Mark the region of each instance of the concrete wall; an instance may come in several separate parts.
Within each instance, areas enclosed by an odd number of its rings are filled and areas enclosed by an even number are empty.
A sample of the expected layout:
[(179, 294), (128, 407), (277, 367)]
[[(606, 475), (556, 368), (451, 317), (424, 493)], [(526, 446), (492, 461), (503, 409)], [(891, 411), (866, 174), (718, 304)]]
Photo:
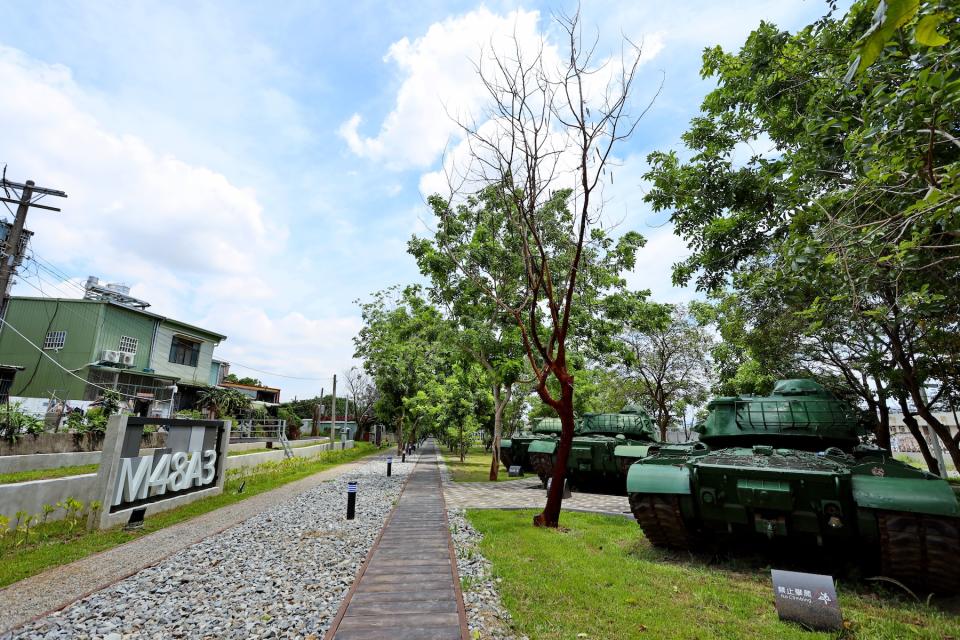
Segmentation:
[[(32, 515), (42, 514), (43, 504), (53, 505), (70, 497), (80, 500), (86, 505), (95, 500), (104, 500), (98, 494), (97, 473), (48, 480), (41, 480), (11, 484), (0, 484), (0, 514), (9, 517), (13, 527), (17, 511), (25, 511)], [(274, 451), (235, 456), (226, 458), (225, 470), (252, 467), (271, 460), (279, 461), (285, 458), (282, 448)], [(148, 508), (148, 514), (178, 506), (209, 495), (215, 495), (221, 491), (217, 488), (186, 495), (167, 501), (151, 504)], [(313, 457), (329, 449), (329, 444), (324, 444), (293, 449), (294, 457)], [(127, 510), (122, 516), (110, 518), (113, 524), (122, 524), (130, 516)], [(62, 519), (67, 514), (59, 509), (49, 516), (50, 520)], [(346, 449), (353, 448), (355, 442), (347, 440)], [(92, 454), (58, 454), (63, 455), (100, 455), (99, 451)], [(151, 451), (141, 451), (141, 455), (148, 455)], [(333, 450), (340, 450), (339, 441)]]
[[(101, 451), (85, 451), (83, 452), (57, 453), (46, 453), (23, 455), (0, 455), (0, 474), (32, 470), (40, 470), (100, 463)], [(265, 448), (265, 442), (242, 442), (229, 444), (229, 451), (234, 452)], [(165, 434), (154, 434), (149, 438), (145, 437), (150, 448), (163, 447)], [(273, 445), (279, 451), (283, 451), (278, 442)], [(148, 455), (149, 451), (144, 450), (142, 455)], [(304, 441), (293, 441), (294, 444)]]
[[(17, 512), (22, 510), (32, 515), (42, 514), (44, 504), (53, 505), (70, 497), (80, 500), (86, 505), (97, 498), (97, 473), (55, 479), (0, 485), (0, 514), (10, 518), (10, 528), (14, 526)], [(58, 509), (47, 518), (55, 520), (64, 518), (66, 514), (62, 509)]]
[[(213, 350), (219, 343), (219, 339), (214, 338), (210, 335), (167, 321), (163, 321), (158, 328), (155, 347), (150, 359), (150, 366), (157, 374), (177, 377), (182, 384), (206, 385), (209, 379)], [(174, 336), (182, 336), (200, 342), (201, 346), (196, 367), (174, 363), (169, 361), (171, 344)]]
[(101, 451), (88, 451), (90, 452), (55, 453), (24, 455), (9, 455), (0, 457), (0, 474), (20, 472), (24, 471), (54, 469), (63, 467), (93, 464), (98, 464), (101, 457)]
[[(279, 461), (285, 459), (283, 448), (279, 448), (274, 451), (248, 454), (229, 457), (227, 459), (227, 469), (234, 469), (252, 467), (268, 461)], [(310, 457), (315, 456), (330, 449), (330, 445), (326, 443), (318, 445), (294, 448), (292, 450), (294, 457)], [(348, 440), (345, 447), (350, 450), (354, 445), (354, 441)], [(338, 442), (333, 450), (340, 450), (340, 443)]]
[[(104, 441), (103, 434), (43, 433), (35, 436), (27, 434), (18, 436), (15, 443), (4, 439), (0, 441), (0, 460), (3, 456), (20, 455), (62, 453), (90, 451), (98, 451), (102, 449)], [(160, 433), (144, 434), (144, 448), (165, 446), (165, 434)]]

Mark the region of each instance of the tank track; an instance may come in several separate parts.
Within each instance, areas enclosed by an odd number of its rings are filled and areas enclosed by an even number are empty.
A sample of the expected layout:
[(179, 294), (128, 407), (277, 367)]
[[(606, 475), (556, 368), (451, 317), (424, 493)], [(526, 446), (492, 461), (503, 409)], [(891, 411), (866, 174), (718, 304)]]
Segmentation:
[(632, 493), (628, 495), (630, 506), (633, 514), (648, 540), (655, 546), (683, 550), (691, 549), (694, 545), (694, 538), (684, 522), (681, 514), (678, 496), (671, 495)]
[(509, 467), (513, 464), (512, 457), (512, 452), (508, 449), (501, 449), (500, 454), (500, 460), (504, 467), (509, 471)]
[(960, 556), (960, 519), (893, 511), (878, 511), (876, 515), (879, 529), (881, 569), (884, 575), (897, 579), (909, 585), (937, 593), (960, 592), (960, 572), (956, 567), (956, 558)]
[(533, 469), (537, 474), (545, 488), (548, 479), (553, 474), (553, 460), (551, 454), (539, 453), (531, 453), (529, 456), (531, 465)]

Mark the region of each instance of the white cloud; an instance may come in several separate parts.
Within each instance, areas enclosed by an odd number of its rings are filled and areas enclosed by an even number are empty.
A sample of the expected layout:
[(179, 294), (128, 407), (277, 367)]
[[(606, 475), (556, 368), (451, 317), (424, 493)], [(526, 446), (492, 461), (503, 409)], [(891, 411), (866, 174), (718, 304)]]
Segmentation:
[[(351, 366), (352, 338), (359, 325), (358, 317), (334, 315), (314, 319), (289, 310), (306, 275), (287, 276), (282, 263), (287, 231), (274, 220), (268, 221), (257, 194), (214, 170), (157, 153), (140, 137), (117, 134), (85, 108), (84, 89), (76, 84), (68, 68), (34, 61), (14, 49), (0, 47), (0, 81), (10, 97), (0, 102), (0, 122), (5, 123), (2, 163), (7, 163), (9, 179), (35, 179), (40, 185), (65, 190), (69, 198), (56, 203), (63, 213), (32, 210), (27, 226), (36, 233), (31, 247), (38, 256), (77, 278), (67, 282), (28, 264), (22, 271), (18, 294), (80, 297), (84, 273), (132, 285), (131, 294), (150, 302), (154, 311), (228, 335), (217, 355), (259, 368), (309, 377), (323, 377)], [(261, 375), (262, 379), (301, 393), (314, 384)], [(288, 108), (281, 99), (273, 104), (280, 110)]]
[[(489, 95), (478, 74), (476, 65), (493, 64), (489, 52), (511, 51), (515, 44), (530, 58), (542, 45), (548, 65), (561, 66), (557, 48), (540, 32), (539, 11), (516, 10), (505, 15), (496, 14), (484, 7), (465, 14), (432, 24), (424, 35), (414, 40), (405, 37), (391, 45), (384, 61), (395, 65), (401, 80), (393, 109), (385, 118), (375, 136), (365, 136), (361, 133), (362, 115), (354, 114), (340, 126), (339, 133), (354, 154), (381, 162), (394, 169), (429, 168), (454, 139), (460, 138), (461, 127), (456, 122), (475, 119), (482, 124)], [(615, 61), (603, 67), (603, 72), (591, 77), (589, 91), (599, 94), (619, 67)], [(647, 36), (641, 63), (652, 60), (664, 46), (660, 34)]]
[(285, 232), (268, 232), (256, 193), (233, 184), (223, 175), (205, 167), (189, 165), (171, 156), (159, 156), (140, 139), (130, 135), (117, 135), (78, 107), (72, 95), (79, 92), (67, 68), (31, 61), (12, 49), (0, 48), (0, 80), (11, 98), (0, 101), (0, 122), (15, 124), (5, 128), (4, 139), (9, 175), (35, 177), (40, 184), (61, 189), (69, 193), (61, 214), (32, 213), (29, 225), (36, 233), (35, 246), (42, 255), (59, 261), (92, 260), (103, 272), (128, 273), (129, 266), (152, 265), (185, 273), (241, 274), (253, 272), (261, 256), (273, 253), (280, 245)]
[(392, 44), (384, 58), (384, 62), (394, 64), (402, 80), (392, 112), (385, 118), (376, 136), (364, 137), (359, 130), (363, 118), (356, 113), (340, 127), (340, 133), (356, 155), (384, 162), (394, 168), (424, 168), (432, 164), (458, 129), (454, 119), (474, 111), (486, 96), (486, 90), (476, 78), (475, 62), (485, 48), (502, 46), (512, 34), (527, 47), (539, 43), (538, 12), (518, 10), (502, 16), (482, 7), (464, 15), (432, 24), (424, 35), (412, 41), (406, 37)]

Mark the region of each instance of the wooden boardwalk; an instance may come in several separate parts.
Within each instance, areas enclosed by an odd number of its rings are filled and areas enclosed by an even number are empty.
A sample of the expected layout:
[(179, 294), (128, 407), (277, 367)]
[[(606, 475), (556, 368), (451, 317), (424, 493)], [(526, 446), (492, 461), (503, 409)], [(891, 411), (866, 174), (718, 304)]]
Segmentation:
[(468, 640), (469, 635), (447, 518), (434, 442), (429, 441), (421, 448), (419, 459), (400, 498), (326, 635), (327, 640)]

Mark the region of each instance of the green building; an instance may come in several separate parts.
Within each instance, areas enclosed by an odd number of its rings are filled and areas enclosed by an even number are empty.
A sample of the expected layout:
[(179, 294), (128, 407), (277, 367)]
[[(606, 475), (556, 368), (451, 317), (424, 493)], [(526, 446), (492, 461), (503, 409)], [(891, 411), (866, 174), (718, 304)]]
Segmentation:
[(34, 398), (52, 411), (51, 403), (66, 401), (73, 407), (82, 406), (102, 396), (104, 387), (122, 393), (129, 409), (142, 415), (169, 415), (171, 409), (192, 408), (199, 390), (209, 385), (214, 349), (226, 336), (137, 308), (102, 299), (83, 299), (11, 297), (5, 319), (9, 326), (0, 327), (0, 362), (22, 367), (10, 389), (10, 397), (35, 405)]

